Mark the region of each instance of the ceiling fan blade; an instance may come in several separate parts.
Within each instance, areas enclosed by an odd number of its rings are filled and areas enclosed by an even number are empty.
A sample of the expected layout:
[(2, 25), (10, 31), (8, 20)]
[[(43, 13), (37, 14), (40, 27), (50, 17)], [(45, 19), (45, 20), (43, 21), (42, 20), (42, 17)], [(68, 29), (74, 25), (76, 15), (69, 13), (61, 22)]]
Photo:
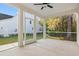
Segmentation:
[(48, 7), (53, 8), (53, 6), (49, 5), (47, 5)]
[(44, 7), (42, 7), (41, 9), (42, 11)]
[(50, 3), (35, 3), (37, 4), (33, 4), (36, 5), (46, 5)]
[(36, 5), (43, 5), (43, 3), (36, 3), (38, 4), (33, 4)]
[(50, 4), (48, 3), (41, 3), (44, 5)]

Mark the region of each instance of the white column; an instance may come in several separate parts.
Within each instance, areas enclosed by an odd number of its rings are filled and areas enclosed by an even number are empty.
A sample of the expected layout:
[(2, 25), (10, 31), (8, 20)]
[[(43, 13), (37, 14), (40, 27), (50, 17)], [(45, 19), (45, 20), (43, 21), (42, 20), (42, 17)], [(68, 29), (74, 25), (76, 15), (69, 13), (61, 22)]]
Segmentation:
[(34, 25), (33, 30), (33, 40), (36, 41), (36, 16), (34, 16), (34, 23), (33, 27)]
[(78, 15), (79, 17), (78, 13), (74, 13), (75, 17), (75, 18), (77, 21), (77, 43), (79, 47), (79, 24)]
[(24, 35), (24, 44), (26, 44), (26, 21), (25, 12), (23, 12), (23, 23)]
[(46, 39), (46, 22), (44, 18), (43, 21), (43, 39)]
[(23, 10), (20, 9), (19, 11), (18, 18), (18, 43), (19, 47), (23, 47)]

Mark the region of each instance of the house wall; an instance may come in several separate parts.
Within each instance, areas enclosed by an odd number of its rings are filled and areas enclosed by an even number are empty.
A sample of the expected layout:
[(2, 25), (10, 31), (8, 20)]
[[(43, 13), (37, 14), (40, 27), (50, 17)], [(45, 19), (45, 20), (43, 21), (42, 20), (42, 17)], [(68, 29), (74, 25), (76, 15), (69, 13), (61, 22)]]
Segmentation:
[[(26, 33), (33, 33), (33, 25), (34, 19), (26, 19), (26, 26), (25, 30), (26, 28)], [(43, 31), (40, 31), (40, 27), (41, 29), (42, 27), (39, 23), (38, 17), (36, 23), (37, 23), (36, 27), (36, 31), (37, 33), (41, 33)], [(30, 24), (30, 22), (31, 22), (31, 23)]]
[(18, 32), (15, 32), (15, 29), (17, 29), (17, 16), (15, 17), (3, 20), (0, 20), (0, 35), (7, 36), (9, 35), (7, 34), (16, 34)]
[[(26, 27), (25, 30), (26, 28), (26, 33), (33, 33), (33, 27), (34, 15), (27, 12), (25, 13), (25, 17), (26, 21), (25, 19), (26, 23)], [(37, 19), (36, 24), (37, 22), (36, 29), (37, 34), (38, 33), (42, 32), (43, 31), (39, 31), (41, 30), (39, 29), (43, 27), (39, 24), (40, 17), (37, 16), (36, 19)], [(30, 23), (31, 21), (31, 25)]]
[[(17, 20), (18, 16), (15, 16), (15, 17), (3, 20), (0, 20), (0, 35), (3, 35), (5, 37), (10, 35), (8, 34), (17, 34), (17, 30), (18, 18)], [(33, 33), (33, 19), (27, 19), (26, 20), (26, 33)], [(43, 32), (39, 30), (41, 27), (38, 21), (37, 22), (37, 31), (35, 32)], [(31, 25), (30, 23), (31, 20)], [(31, 16), (29, 17), (31, 18)]]

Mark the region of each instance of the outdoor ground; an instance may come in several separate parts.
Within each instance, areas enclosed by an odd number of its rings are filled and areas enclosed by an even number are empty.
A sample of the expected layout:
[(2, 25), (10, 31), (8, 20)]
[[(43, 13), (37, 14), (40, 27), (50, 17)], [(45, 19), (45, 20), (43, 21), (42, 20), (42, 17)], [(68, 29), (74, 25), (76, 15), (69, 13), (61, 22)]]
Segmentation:
[(79, 48), (77, 44), (77, 42), (67, 41), (63, 40), (49, 39), (39, 39), (41, 40), (37, 40), (37, 42), (32, 44), (26, 45), (25, 46), (21, 48), (17, 47), (11, 48), (4, 51), (2, 51), (0, 52), (0, 56), (79, 56)]
[[(9, 44), (9, 43), (13, 43), (18, 41), (18, 35), (11, 35), (13, 36), (2, 38), (0, 38), (0, 45)], [(29, 34), (26, 35), (27, 38), (25, 39), (29, 39), (27, 40), (32, 39), (33, 39), (33, 35)], [(43, 35), (41, 34), (37, 34), (37, 39), (42, 39), (43, 37)]]
[[(13, 43), (18, 41), (18, 35), (12, 35), (12, 36), (4, 38), (0, 38), (0, 45), (9, 44), (9, 43)], [(57, 35), (51, 36), (50, 36), (47, 34), (46, 38), (49, 39), (61, 40), (59, 39), (64, 40), (64, 37), (58, 37), (60, 36), (56, 37), (55, 36)], [(33, 39), (33, 35), (31, 34), (27, 34), (26, 36), (26, 40)], [(37, 39), (38, 40), (43, 38), (43, 33), (39, 34), (36, 35)], [(73, 36), (76, 41), (76, 35), (75, 37)]]

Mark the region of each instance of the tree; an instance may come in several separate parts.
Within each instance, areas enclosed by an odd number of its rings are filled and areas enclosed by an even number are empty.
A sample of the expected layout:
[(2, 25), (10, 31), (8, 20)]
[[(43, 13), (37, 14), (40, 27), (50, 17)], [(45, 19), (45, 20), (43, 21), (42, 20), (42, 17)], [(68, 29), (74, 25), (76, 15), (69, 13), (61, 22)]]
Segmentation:
[(58, 26), (60, 23), (60, 18), (58, 17), (54, 17), (56, 18), (50, 18), (46, 21), (47, 27), (48, 30), (53, 31), (57, 31), (59, 29)]
[(71, 40), (71, 32), (72, 20), (72, 16), (70, 16), (72, 15), (68, 16), (67, 21), (67, 39), (70, 40)]

